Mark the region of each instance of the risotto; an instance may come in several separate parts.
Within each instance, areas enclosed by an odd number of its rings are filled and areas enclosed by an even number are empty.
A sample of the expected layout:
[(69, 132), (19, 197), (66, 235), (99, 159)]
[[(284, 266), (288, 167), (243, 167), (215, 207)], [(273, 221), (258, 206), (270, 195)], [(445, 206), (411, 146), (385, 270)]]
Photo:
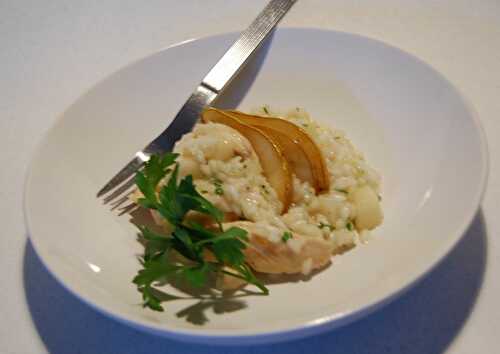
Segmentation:
[[(367, 238), (370, 230), (379, 225), (383, 218), (380, 203), (380, 175), (368, 165), (363, 156), (340, 130), (318, 124), (304, 110), (297, 108), (279, 116), (298, 127), (309, 136), (319, 149), (320, 155), (316, 157), (323, 161), (328, 179), (322, 191), (308, 181), (300, 178), (294, 172), (290, 173), (291, 188), (281, 196), (275, 182), (274, 187), (263, 168), (263, 156), (259, 156), (251, 141), (237, 129), (224, 124), (209, 122), (199, 123), (175, 145), (174, 152), (179, 154), (180, 177), (192, 174), (197, 191), (225, 213), (225, 224), (238, 226), (248, 231), (251, 236), (251, 242), (245, 253), (249, 265), (257, 271), (269, 273), (307, 273), (328, 263), (332, 255), (346, 251)], [(266, 106), (256, 112), (265, 123), (266, 117), (279, 115)], [(289, 198), (285, 206), (282, 198)]]

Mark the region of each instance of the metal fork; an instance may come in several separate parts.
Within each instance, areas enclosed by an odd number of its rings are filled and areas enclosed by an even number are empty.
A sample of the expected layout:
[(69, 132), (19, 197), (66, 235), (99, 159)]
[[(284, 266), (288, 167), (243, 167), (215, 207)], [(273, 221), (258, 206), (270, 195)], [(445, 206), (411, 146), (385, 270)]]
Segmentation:
[[(104, 197), (104, 204), (111, 203), (112, 209), (116, 209), (125, 202), (132, 191), (135, 173), (148, 161), (151, 155), (172, 151), (175, 142), (184, 134), (190, 131), (197, 121), (202, 110), (213, 102), (229, 83), (245, 65), (250, 57), (297, 0), (271, 0), (247, 29), (243, 31), (238, 39), (208, 73), (198, 86), (178, 113), (170, 125), (156, 138), (143, 149), (137, 152), (132, 160), (124, 167), (97, 193), (97, 197)], [(123, 214), (133, 208), (133, 203), (121, 209)]]

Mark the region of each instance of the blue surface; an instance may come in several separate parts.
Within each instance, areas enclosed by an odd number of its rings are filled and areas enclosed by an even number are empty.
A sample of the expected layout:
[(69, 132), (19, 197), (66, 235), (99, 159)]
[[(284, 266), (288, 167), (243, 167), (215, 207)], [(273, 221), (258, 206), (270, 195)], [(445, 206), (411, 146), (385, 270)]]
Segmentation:
[(60, 286), (44, 267), (28, 241), (26, 245), (24, 259), (24, 283), (26, 298), (34, 324), (48, 351), (53, 354), (176, 353), (215, 353), (219, 354), (232, 353), (246, 354), (251, 353), (332, 353), (367, 354), (386, 353), (429, 354), (442, 353), (459, 333), (474, 305), (483, 281), (487, 255), (487, 236), (482, 213), (479, 212), (462, 240), (442, 263), (418, 285), (402, 297), (377, 312), (350, 325), (324, 334), (285, 343), (237, 347), (187, 344), (137, 331), (108, 318), (82, 303)]

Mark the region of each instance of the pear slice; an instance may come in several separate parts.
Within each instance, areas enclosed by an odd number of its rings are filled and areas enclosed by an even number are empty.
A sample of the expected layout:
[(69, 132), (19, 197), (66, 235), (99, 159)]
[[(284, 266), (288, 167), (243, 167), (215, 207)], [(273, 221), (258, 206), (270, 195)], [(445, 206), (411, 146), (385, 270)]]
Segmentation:
[(370, 187), (366, 186), (359, 187), (353, 190), (350, 194), (350, 198), (355, 206), (356, 212), (355, 224), (357, 229), (362, 230), (366, 229), (369, 230), (373, 229), (382, 223), (383, 219), (383, 214), (377, 194)]
[(293, 187), (290, 168), (285, 158), (280, 145), (275, 139), (265, 132), (255, 127), (245, 124), (238, 119), (228, 114), (224, 111), (212, 108), (208, 108), (202, 114), (202, 121), (218, 123), (226, 125), (236, 130), (246, 138), (250, 142), (258, 157), (264, 173), (270, 185), (276, 192), (278, 197), (282, 204), (282, 213), (286, 212), (292, 200), (293, 194)]
[(285, 158), (288, 162), (292, 171), (300, 180), (308, 182), (315, 190), (317, 193), (319, 190), (319, 184), (313, 173), (313, 169), (309, 160), (303, 149), (296, 142), (289, 138), (286, 134), (274, 129), (268, 127), (260, 126), (254, 126), (266, 133), (277, 141), (283, 152)]
[(232, 110), (227, 112), (244, 123), (263, 130), (274, 138), (282, 145), (285, 156), (288, 160), (298, 178), (308, 182), (312, 185), (317, 192), (328, 190), (330, 178), (322, 152), (309, 135), (302, 129), (298, 126), (284, 119), (251, 115)]

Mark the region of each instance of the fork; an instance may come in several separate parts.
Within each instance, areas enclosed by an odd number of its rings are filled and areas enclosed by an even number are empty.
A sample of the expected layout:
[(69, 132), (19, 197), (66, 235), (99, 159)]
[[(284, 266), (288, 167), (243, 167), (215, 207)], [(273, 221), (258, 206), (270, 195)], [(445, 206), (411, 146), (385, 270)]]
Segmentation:
[[(116, 209), (129, 199), (129, 196), (133, 191), (135, 173), (148, 161), (151, 155), (172, 151), (176, 141), (183, 135), (191, 130), (198, 120), (201, 112), (213, 102), (245, 65), (250, 57), (297, 0), (271, 0), (247, 29), (243, 31), (237, 40), (207, 74), (177, 114), (171, 124), (156, 138), (143, 149), (137, 152), (132, 160), (126, 165), (98, 191), (97, 197), (104, 197), (104, 204), (111, 203), (112, 210)], [(122, 208), (120, 214), (124, 214), (134, 208), (134, 202)]]

